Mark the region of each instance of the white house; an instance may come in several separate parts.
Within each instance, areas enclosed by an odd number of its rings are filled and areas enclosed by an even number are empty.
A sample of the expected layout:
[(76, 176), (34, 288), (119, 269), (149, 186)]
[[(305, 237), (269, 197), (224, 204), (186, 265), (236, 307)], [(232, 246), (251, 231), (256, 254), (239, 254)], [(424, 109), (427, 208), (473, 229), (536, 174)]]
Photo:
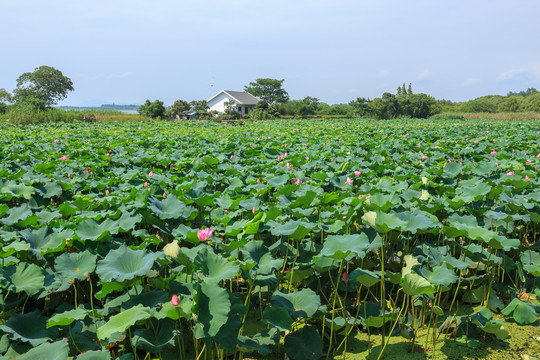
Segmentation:
[(223, 90), (207, 100), (208, 106), (210, 111), (215, 110), (221, 113), (225, 112), (226, 106), (226, 102), (232, 101), (236, 103), (237, 111), (241, 113), (242, 117), (246, 114), (251, 113), (255, 106), (260, 100), (259, 98), (249, 93), (245, 92)]

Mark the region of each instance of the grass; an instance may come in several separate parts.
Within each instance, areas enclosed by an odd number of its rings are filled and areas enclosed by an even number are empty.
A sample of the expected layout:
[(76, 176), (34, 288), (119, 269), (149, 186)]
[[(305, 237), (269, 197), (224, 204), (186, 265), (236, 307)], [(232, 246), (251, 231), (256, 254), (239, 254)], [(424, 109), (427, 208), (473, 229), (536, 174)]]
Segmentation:
[(540, 113), (532, 112), (517, 112), (513, 113), (512, 112), (508, 113), (463, 113), (463, 116), (467, 119), (486, 119), (507, 120), (525, 120), (540, 119)]

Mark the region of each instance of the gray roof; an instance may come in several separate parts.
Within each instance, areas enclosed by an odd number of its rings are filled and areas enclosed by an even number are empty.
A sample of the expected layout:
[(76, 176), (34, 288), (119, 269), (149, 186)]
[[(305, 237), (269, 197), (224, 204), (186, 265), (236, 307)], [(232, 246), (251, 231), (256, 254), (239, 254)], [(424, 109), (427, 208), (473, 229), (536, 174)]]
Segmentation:
[(247, 92), (242, 92), (225, 90), (225, 92), (240, 102), (241, 104), (246, 105), (254, 105), (261, 100), (259, 98)]

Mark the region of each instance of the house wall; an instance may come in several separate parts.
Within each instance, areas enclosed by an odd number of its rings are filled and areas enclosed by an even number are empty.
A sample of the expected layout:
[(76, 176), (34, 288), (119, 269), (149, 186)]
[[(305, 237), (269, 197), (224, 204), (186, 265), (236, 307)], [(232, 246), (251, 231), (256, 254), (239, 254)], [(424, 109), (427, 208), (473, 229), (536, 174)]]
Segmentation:
[(221, 113), (223, 113), (224, 112), (226, 108), (225, 103), (226, 102), (233, 100), (233, 99), (224, 93), (223, 93), (210, 101), (209, 103), (208, 101), (209, 110), (215, 110)]

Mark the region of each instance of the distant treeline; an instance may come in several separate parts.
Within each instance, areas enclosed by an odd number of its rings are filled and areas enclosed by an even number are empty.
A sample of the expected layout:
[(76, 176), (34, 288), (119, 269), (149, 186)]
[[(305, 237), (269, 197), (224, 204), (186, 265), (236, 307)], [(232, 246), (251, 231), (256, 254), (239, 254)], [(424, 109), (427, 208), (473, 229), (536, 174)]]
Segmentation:
[(93, 107), (71, 106), (60, 106), (56, 107), (59, 109), (66, 110), (75, 110), (79, 111), (90, 110), (105, 110), (128, 111), (137, 111), (140, 105), (136, 105), (132, 104), (128, 105), (108, 104), (102, 104), (101, 106), (97, 107)]

